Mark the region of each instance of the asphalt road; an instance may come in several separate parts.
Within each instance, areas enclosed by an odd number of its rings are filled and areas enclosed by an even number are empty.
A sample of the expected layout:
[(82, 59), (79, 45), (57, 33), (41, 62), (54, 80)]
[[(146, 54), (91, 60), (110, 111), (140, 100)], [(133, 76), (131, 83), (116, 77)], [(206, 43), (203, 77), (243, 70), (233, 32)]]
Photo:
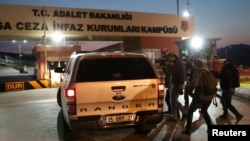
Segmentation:
[[(0, 140), (3, 141), (63, 141), (63, 136), (60, 118), (60, 108), (57, 106), (56, 97), (57, 88), (46, 88), (44, 89), (38, 89), (21, 91), (7, 92), (0, 92)], [(151, 132), (145, 136), (139, 135), (134, 133), (134, 129), (130, 128), (124, 129), (117, 129), (102, 131), (93, 131), (85, 132), (77, 136), (78, 137), (74, 141), (86, 140), (91, 141), (207, 141), (207, 128), (203, 118), (197, 110), (194, 115), (193, 131), (190, 137), (181, 133), (184, 123), (175, 124), (163, 121)], [(235, 120), (232, 115), (228, 121), (219, 119), (218, 116), (223, 112), (219, 100), (217, 100), (219, 106), (210, 105), (209, 112), (214, 123), (221, 125), (235, 124)], [(250, 101), (239, 99), (234, 99), (233, 103), (245, 117), (242, 120), (239, 124), (250, 124), (250, 111), (245, 108), (250, 106)], [(180, 96), (180, 101), (183, 101), (182, 96)]]
[(29, 73), (20, 73), (20, 71), (7, 66), (0, 65), (0, 76), (11, 76), (26, 75), (34, 75), (34, 67), (27, 67), (27, 72)]
[(2, 63), (0, 66), (0, 91), (5, 91), (5, 83), (10, 82), (18, 82), (34, 80), (36, 79), (36, 77), (34, 73), (34, 67), (27, 67), (27, 72), (29, 73), (21, 73), (17, 70), (13, 68), (6, 66), (5, 67)]

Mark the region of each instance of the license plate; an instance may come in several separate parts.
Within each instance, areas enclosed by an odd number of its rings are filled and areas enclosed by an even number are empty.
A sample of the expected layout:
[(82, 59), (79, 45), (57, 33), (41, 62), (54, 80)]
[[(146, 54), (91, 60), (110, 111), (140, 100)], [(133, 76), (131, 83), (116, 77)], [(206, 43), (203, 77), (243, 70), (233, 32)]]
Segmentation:
[(128, 114), (124, 115), (121, 115), (107, 116), (104, 118), (105, 123), (109, 124), (110, 123), (117, 123), (124, 122), (133, 121), (135, 116), (134, 114)]

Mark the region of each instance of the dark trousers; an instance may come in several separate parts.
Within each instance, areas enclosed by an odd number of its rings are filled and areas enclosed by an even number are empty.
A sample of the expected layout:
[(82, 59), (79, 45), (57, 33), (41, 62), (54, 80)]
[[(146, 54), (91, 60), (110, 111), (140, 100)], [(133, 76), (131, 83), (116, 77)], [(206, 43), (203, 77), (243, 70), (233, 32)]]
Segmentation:
[(193, 90), (191, 86), (192, 81), (190, 76), (188, 77), (187, 77), (185, 90), (184, 91), (184, 105), (185, 109), (188, 109), (189, 107), (190, 102), (189, 101), (189, 95), (190, 97), (193, 93)]
[(171, 85), (170, 93), (171, 109), (172, 117), (174, 120), (178, 120), (178, 113), (180, 109), (181, 112), (183, 117), (184, 116), (187, 114), (186, 110), (182, 105), (178, 99), (180, 94), (179, 95), (180, 89), (180, 85)]
[(189, 94), (185, 92), (184, 93), (184, 102), (185, 100), (184, 104), (184, 108), (187, 109), (189, 108)]
[(170, 95), (170, 88), (167, 88), (165, 95), (165, 101), (168, 107), (168, 110), (171, 114), (171, 108)]
[(230, 89), (222, 90), (222, 95), (221, 99), (223, 110), (224, 113), (222, 114), (227, 115), (228, 113), (228, 109), (236, 116), (240, 115), (240, 114), (232, 104), (232, 97), (235, 92), (235, 87), (234, 89)]
[(201, 112), (204, 118), (207, 125), (207, 126), (211, 125), (211, 119), (207, 111), (212, 101), (201, 101), (196, 98), (193, 98), (193, 99), (189, 107), (188, 112), (187, 118), (186, 129), (187, 131), (191, 131), (191, 127), (193, 118), (193, 113), (199, 108), (201, 108)]
[(187, 84), (187, 85), (184, 91), (184, 105), (185, 109), (188, 109), (189, 107), (189, 96), (192, 95), (192, 90), (188, 83)]

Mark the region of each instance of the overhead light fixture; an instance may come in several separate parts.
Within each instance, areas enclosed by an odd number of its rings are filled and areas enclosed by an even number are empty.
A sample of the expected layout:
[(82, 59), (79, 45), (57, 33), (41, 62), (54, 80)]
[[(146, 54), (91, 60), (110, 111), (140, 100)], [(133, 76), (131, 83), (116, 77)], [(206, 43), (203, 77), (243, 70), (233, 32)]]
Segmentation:
[(184, 11), (183, 14), (184, 17), (189, 17), (191, 15), (189, 11)]
[(203, 45), (203, 39), (199, 37), (193, 37), (191, 40), (191, 48), (192, 46), (195, 50), (199, 50)]
[(189, 7), (190, 5), (189, 0), (187, 0), (187, 10), (183, 12), (183, 16), (185, 17), (189, 17), (191, 14)]
[(63, 41), (63, 45), (65, 45), (65, 35), (63, 35), (63, 34), (59, 32), (54, 32), (56, 33), (53, 33), (52, 37), (54, 41), (58, 43)]

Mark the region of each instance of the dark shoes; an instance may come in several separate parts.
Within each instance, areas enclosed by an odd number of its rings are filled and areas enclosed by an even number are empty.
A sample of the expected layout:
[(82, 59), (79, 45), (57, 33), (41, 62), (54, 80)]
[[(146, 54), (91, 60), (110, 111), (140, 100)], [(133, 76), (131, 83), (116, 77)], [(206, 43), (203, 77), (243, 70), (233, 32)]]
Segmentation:
[(167, 111), (163, 112), (165, 115), (170, 115), (171, 113), (171, 111)]
[(191, 134), (191, 131), (187, 130), (185, 130), (181, 132), (184, 134), (189, 135)]
[(178, 120), (171, 117), (172, 118), (170, 118), (166, 121), (171, 122), (178, 122)]
[(220, 115), (219, 118), (224, 119), (228, 120), (226, 119), (228, 119), (228, 115), (226, 114), (222, 114), (224, 115)]
[[(242, 120), (243, 116), (243, 115), (240, 114), (236, 116), (236, 123), (237, 123)], [(229, 116), (226, 114), (222, 114), (224, 115), (220, 115), (219, 118), (227, 120), (229, 119)]]
[(186, 113), (185, 115), (182, 116), (181, 121), (184, 121), (187, 117)]
[(188, 110), (189, 106), (190, 105), (185, 105), (182, 107), (186, 110)]
[(241, 119), (242, 121), (243, 116), (244, 115), (238, 114), (240, 115), (236, 116), (236, 123), (238, 123)]
[(171, 118), (165, 120), (166, 123), (169, 123), (176, 124), (180, 121), (176, 119), (175, 119), (171, 117)]

